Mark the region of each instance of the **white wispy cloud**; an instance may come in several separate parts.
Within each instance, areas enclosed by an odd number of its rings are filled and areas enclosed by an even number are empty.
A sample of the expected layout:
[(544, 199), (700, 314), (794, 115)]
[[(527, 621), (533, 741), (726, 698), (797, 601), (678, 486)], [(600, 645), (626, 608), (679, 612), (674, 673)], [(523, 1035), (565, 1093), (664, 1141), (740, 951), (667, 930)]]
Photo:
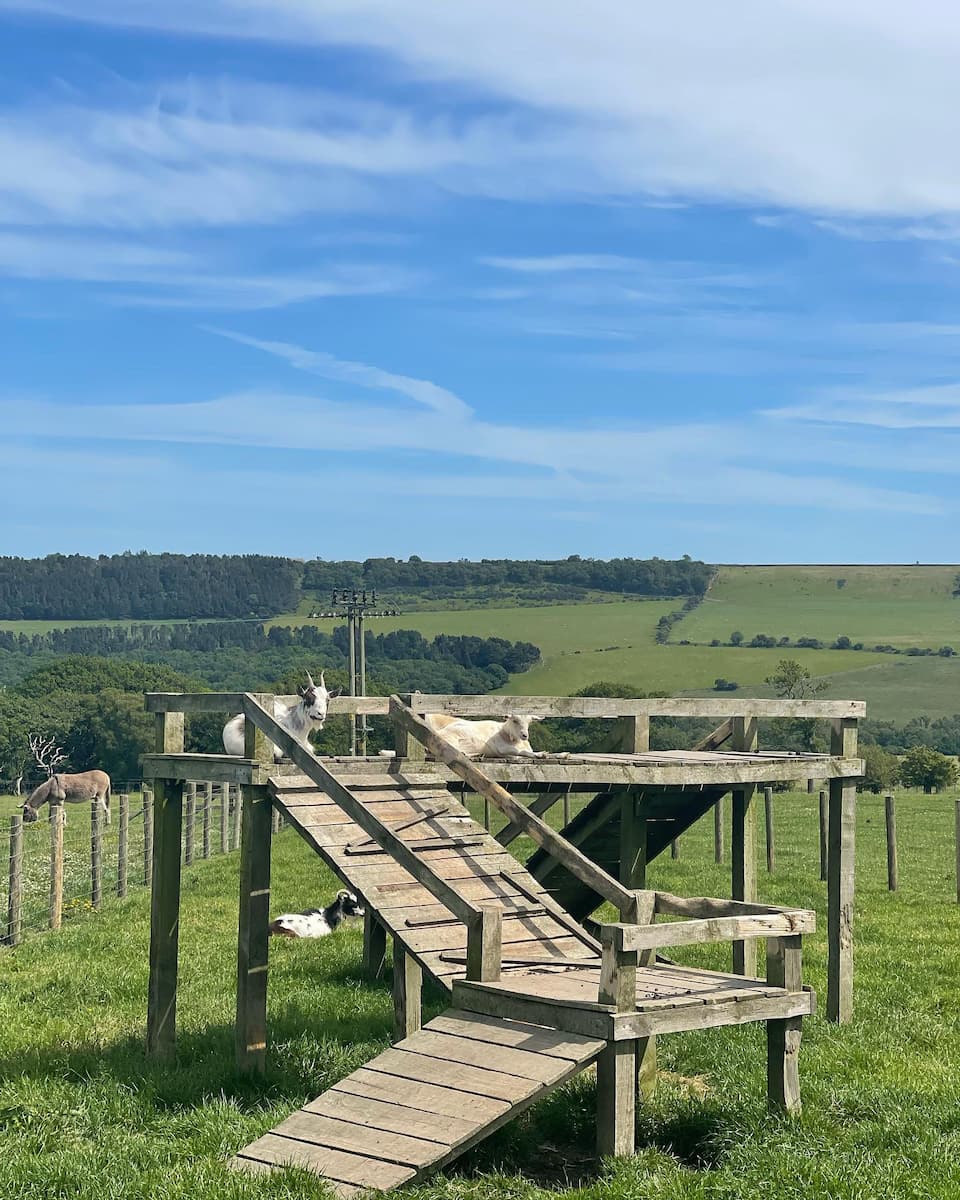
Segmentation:
[[(719, 198), (836, 214), (917, 217), (960, 212), (960, 160), (947, 149), (954, 143), (953, 115), (960, 99), (960, 29), (951, 0), (920, 0), (906, 9), (894, 0), (806, 0), (743, 0), (734, 12), (709, 0), (653, 8), (600, 0), (588, 7), (570, 0), (466, 0), (446, 5), (427, 0), (325, 0), (207, 0), (202, 4), (173, 0), (161, 5), (128, 0), (2, 0), (1, 8), (205, 36), (368, 48), (388, 56), (411, 77), (459, 92), (463, 84), (534, 121), (549, 115), (556, 138), (539, 156), (531, 144), (523, 147), (525, 194), (644, 195), (656, 200)], [(448, 185), (472, 190), (507, 189), (523, 138), (520, 127), (500, 129), (501, 170), (482, 148), (490, 128), (468, 121), (435, 134), (427, 124), (394, 130), (390, 139), (315, 138), (307, 153), (362, 169), (381, 150), (387, 173), (399, 162), (428, 174), (447, 173)], [(85, 184), (112, 190), (112, 181), (75, 152), (76, 166), (93, 174)], [(188, 136), (196, 147), (230, 145), (230, 130), (219, 122), (225, 143), (197, 129)], [(289, 154), (268, 130), (248, 129), (252, 142)], [(303, 182), (276, 205), (302, 202)]]
[(779, 419), (826, 424), (843, 424), (869, 426), (892, 430), (927, 429), (960, 429), (960, 382), (945, 385), (891, 390), (833, 389), (822, 391), (807, 402), (767, 410), (765, 415)]

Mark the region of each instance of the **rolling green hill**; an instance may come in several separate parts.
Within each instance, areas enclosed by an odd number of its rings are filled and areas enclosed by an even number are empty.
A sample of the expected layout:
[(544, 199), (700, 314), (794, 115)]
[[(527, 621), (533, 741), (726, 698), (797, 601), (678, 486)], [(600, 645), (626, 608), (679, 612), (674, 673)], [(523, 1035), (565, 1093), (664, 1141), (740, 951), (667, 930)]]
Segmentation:
[(952, 595), (959, 570), (956, 566), (723, 566), (702, 605), (685, 619), (676, 636), (707, 643), (716, 638), (727, 642), (732, 631), (740, 630), (748, 641), (757, 632), (776, 637), (814, 637), (831, 644), (840, 634), (869, 646), (883, 644), (940, 648), (954, 643), (960, 649), (960, 597)]

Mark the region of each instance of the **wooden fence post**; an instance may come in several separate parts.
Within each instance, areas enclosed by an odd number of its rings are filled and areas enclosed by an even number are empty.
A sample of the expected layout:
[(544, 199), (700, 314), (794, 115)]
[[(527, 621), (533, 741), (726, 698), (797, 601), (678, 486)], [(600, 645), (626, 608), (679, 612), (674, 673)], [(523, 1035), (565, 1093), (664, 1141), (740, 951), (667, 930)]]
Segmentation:
[(960, 800), (957, 800), (955, 804), (956, 851), (957, 881), (957, 902), (960, 903)]
[(192, 866), (194, 855), (194, 840), (196, 813), (196, 782), (191, 782), (186, 784), (186, 805), (184, 851), (184, 866)]
[(226, 854), (229, 849), (229, 784), (223, 782), (220, 786), (220, 795), (221, 799), (219, 828), (220, 832), (220, 854)]
[(488, 833), (491, 827), (490, 822), (490, 816), (491, 818), (489, 801), (487, 798), (483, 798), (483, 822), (484, 828)]
[(885, 795), (885, 818), (887, 849), (887, 862), (888, 890), (896, 892), (898, 885), (898, 855), (897, 848), (895, 804), (893, 795)]
[(233, 839), (233, 849), (239, 849), (241, 840), (243, 797), (243, 790), (239, 787), (230, 789), (233, 793), (234, 816)]
[(774, 869), (775, 857), (774, 840), (773, 793), (771, 787), (767, 786), (763, 788), (764, 796), (765, 820), (766, 852), (766, 864), (768, 873), (772, 873)]
[(274, 807), (271, 811), (271, 835), (274, 836), (278, 834), (280, 829), (280, 812)]
[(99, 803), (96, 799), (91, 802), (90, 816), (91, 820), (91, 903), (94, 909), (100, 909), (102, 900), (102, 831), (101, 812)]
[[(855, 777), (840, 777), (829, 780), (827, 888), (828, 979), (826, 1015), (829, 1021), (847, 1024), (853, 1017), (853, 925), (854, 913), (856, 782)], [(857, 718), (840, 718), (833, 721), (831, 737), (831, 756), (850, 759), (857, 755)]]
[(117, 875), (117, 898), (125, 898), (127, 894), (128, 880), (128, 850), (129, 828), (129, 795), (121, 794), (119, 798), (118, 866)]
[(679, 838), (675, 838), (671, 840), (670, 847), (671, 859), (676, 860), (680, 858), (680, 847)]
[(716, 864), (722, 864), (724, 860), (724, 824), (723, 797), (719, 798), (714, 806), (714, 856)]
[(7, 927), (7, 944), (14, 946), (18, 945), (21, 939), (22, 925), (22, 878), (23, 856), (23, 822), (22, 813), (11, 815), (10, 822), (9, 847), (9, 871)]
[(144, 879), (145, 885), (148, 889), (152, 887), (153, 875), (154, 810), (154, 799), (152, 790), (148, 790), (144, 784), (142, 791), (142, 798), (144, 841), (143, 846), (144, 868)]
[(202, 856), (205, 860), (210, 858), (211, 840), (211, 817), (213, 784), (208, 781), (204, 786), (202, 817)]
[(49, 926), (51, 930), (59, 930), (62, 925), (64, 862), (64, 829), (65, 809), (62, 803), (50, 807), (50, 897)]
[(827, 878), (827, 834), (828, 812), (828, 792), (822, 789), (819, 793), (819, 840), (820, 862), (820, 879), (823, 883)]

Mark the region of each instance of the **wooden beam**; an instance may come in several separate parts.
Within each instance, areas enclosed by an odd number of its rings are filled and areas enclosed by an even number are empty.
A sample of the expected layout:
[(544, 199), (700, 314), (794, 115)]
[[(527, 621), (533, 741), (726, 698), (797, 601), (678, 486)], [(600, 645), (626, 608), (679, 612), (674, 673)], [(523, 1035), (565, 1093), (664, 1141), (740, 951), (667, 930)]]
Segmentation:
[[(753, 803), (754, 786), (733, 788), (731, 801), (732, 815), (731, 854), (732, 872), (732, 895), (735, 900), (751, 902), (756, 900), (756, 816)], [(735, 716), (732, 723), (732, 749), (745, 753), (755, 751), (758, 745), (757, 719)], [(756, 958), (755, 943), (738, 940), (733, 946), (733, 969), (735, 973), (752, 977), (756, 975)]]
[[(266, 783), (272, 768), (272, 764), (258, 764), (250, 760), (233, 756), (177, 753), (145, 754), (142, 759), (142, 775), (144, 779), (163, 778), (176, 778), (182, 781), (225, 782), (241, 785), (261, 785)], [(183, 714), (168, 714), (175, 717)]]
[(693, 750), (700, 752), (712, 751), (717, 749), (729, 740), (733, 732), (732, 720), (728, 718), (706, 736), (693, 746)]
[[(853, 1015), (853, 915), (854, 905), (856, 784), (854, 779), (832, 779), (829, 784), (827, 890), (828, 922), (828, 974), (827, 1019), (839, 1023), (849, 1022)], [(839, 720), (834, 722), (831, 733), (831, 751), (835, 756), (857, 754), (857, 723), (853, 720)]]
[[(701, 918), (788, 915), (804, 921), (811, 916), (810, 911), (782, 906), (777, 906), (708, 897), (682, 897), (660, 891), (655, 893), (655, 913), (690, 918)], [(813, 932), (813, 925), (796, 930), (804, 933)]]
[(504, 788), (490, 780), (472, 761), (462, 755), (448, 742), (432, 730), (421, 718), (406, 707), (398, 697), (391, 697), (391, 711), (435, 756), (441, 760), (475, 792), (489, 799), (511, 821), (519, 825), (532, 840), (560, 863), (572, 874), (592, 888), (603, 898), (614, 904), (621, 912), (633, 903), (633, 894), (527, 808), (517, 802)]
[[(791, 1113), (798, 1112), (801, 1108), (798, 1063), (802, 1023), (802, 1016), (766, 1021), (768, 1102), (772, 1109)], [(767, 940), (767, 982), (795, 994), (802, 992), (801, 964), (801, 938), (798, 936)]]
[(857, 718), (866, 715), (866, 702), (851, 700), (730, 699), (722, 698), (652, 698), (631, 700), (619, 698), (583, 697), (416, 694), (412, 709), (418, 713), (444, 713), (467, 717), (505, 717), (519, 710), (525, 715), (609, 719), (632, 716), (653, 716), (742, 718), (797, 717), (812, 719)]
[[(145, 706), (148, 712), (216, 713), (235, 714), (242, 710), (244, 693), (146, 693)], [(330, 700), (328, 706), (328, 715), (340, 715), (350, 713), (372, 715), (385, 715), (389, 712), (388, 697), (341, 696)], [(283, 695), (274, 698), (280, 702), (289, 706), (297, 703), (301, 697), (295, 695)]]
[[(250, 785), (242, 789), (242, 821), (240, 857), (240, 890), (237, 972), (236, 1039), (236, 1060), (239, 1070), (262, 1073), (265, 1069), (267, 1038), (266, 1016), (269, 944), (272, 804), (266, 787)], [(248, 719), (244, 723), (245, 756), (268, 770), (273, 760), (272, 746), (261, 730)], [(260, 704), (270, 703), (271, 697), (262, 695), (251, 698)]]
[(597, 1059), (597, 1157), (628, 1156), (635, 1152), (636, 1097), (637, 1076), (636, 1044), (632, 1041), (609, 1042)]
[(383, 972), (386, 959), (386, 928), (376, 917), (371, 908), (367, 905), (364, 910), (363, 941), (362, 961), (364, 974), (371, 980), (377, 980)]
[[(542, 816), (554, 805), (563, 798), (564, 793), (554, 792), (542, 793), (533, 800), (529, 806), (530, 811), (534, 812), (537, 816)], [(509, 822), (495, 837), (499, 844), (505, 847), (512, 843), (523, 831), (519, 824)]]
[(800, 910), (794, 912), (765, 915), (721, 917), (645, 925), (617, 924), (603, 925), (601, 929), (623, 929), (623, 949), (636, 951), (737, 939), (742, 940), (791, 936), (813, 931), (815, 927), (815, 914), (811, 911)]

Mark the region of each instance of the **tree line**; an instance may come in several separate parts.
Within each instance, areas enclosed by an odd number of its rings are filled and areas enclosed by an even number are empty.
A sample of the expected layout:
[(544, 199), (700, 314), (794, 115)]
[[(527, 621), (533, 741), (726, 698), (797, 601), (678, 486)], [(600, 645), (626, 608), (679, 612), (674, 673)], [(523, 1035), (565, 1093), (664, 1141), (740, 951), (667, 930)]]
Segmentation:
[(0, 619), (112, 619), (119, 620), (268, 617), (295, 609), (303, 590), (324, 595), (336, 588), (376, 589), (425, 593), (474, 588), (557, 586), (645, 596), (702, 595), (708, 586), (714, 568), (686, 556), (680, 560), (622, 558), (610, 560), (571, 557), (561, 560), (499, 560), (431, 562), (413, 556), (406, 560), (381, 558), (353, 561), (302, 560), (262, 555), (191, 555), (126, 553), (96, 557), (56, 554), (36, 559), (0, 557)]
[(92, 557), (56, 554), (37, 559), (0, 557), (0, 619), (155, 619), (217, 617), (265, 617), (293, 609), (298, 603), (302, 564), (293, 559), (258, 555), (198, 555), (130, 553)]

